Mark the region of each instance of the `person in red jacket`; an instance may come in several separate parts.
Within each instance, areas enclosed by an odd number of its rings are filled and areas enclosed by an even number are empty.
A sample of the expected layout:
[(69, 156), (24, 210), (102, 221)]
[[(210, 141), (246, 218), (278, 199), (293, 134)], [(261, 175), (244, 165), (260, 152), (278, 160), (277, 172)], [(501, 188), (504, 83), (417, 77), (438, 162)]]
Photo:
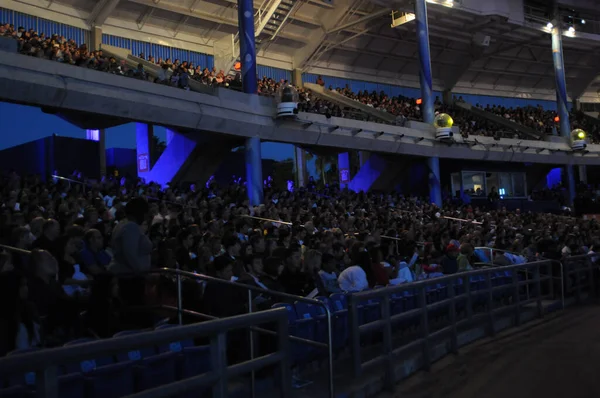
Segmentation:
[(369, 285), (372, 289), (375, 286), (387, 286), (389, 283), (389, 273), (384, 264), (383, 252), (382, 251), (381, 246), (374, 246), (370, 249), (369, 253), (371, 257), (371, 263), (372, 277), (369, 281)]

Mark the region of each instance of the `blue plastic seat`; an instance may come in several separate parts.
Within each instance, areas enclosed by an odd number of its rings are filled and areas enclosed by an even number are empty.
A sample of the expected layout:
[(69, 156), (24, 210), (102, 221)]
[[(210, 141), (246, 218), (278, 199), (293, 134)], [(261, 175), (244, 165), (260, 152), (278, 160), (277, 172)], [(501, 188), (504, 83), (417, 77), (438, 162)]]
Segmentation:
[[(158, 353), (172, 352), (178, 355), (177, 374), (179, 380), (199, 375), (210, 371), (211, 367), (210, 346), (195, 346), (192, 338), (180, 341), (172, 342), (168, 344), (158, 345)], [(167, 324), (156, 328), (156, 330), (161, 330), (178, 326)]]
[[(113, 356), (106, 356), (87, 360), (81, 360), (80, 362), (76, 363), (65, 364), (64, 367), (66, 373), (76, 373), (78, 372), (87, 373), (91, 372), (95, 370), (99, 367), (109, 365), (115, 362)], [(65, 343), (64, 347), (76, 345), (83, 344), (90, 342), (96, 341), (96, 339), (90, 338), (84, 338)]]
[[(120, 353), (116, 356), (119, 362), (134, 361), (140, 360), (140, 359), (152, 356), (156, 354), (156, 347), (152, 346), (153, 347), (145, 347), (138, 349), (132, 350), (126, 353)], [(138, 334), (148, 330), (130, 330), (117, 333), (112, 337), (115, 338), (127, 336)]]
[[(177, 381), (177, 355), (172, 352), (157, 353), (156, 347), (145, 347), (118, 354), (117, 358), (120, 363), (134, 361), (134, 370), (135, 387), (136, 391), (141, 391)], [(114, 338), (132, 335), (139, 333), (146, 332), (143, 330), (135, 330), (131, 331), (126, 331), (115, 334)]]
[[(288, 314), (289, 330), (290, 335), (293, 336), (309, 340), (315, 340), (315, 321), (312, 317), (302, 318), (298, 317), (294, 304), (284, 303), (277, 303), (272, 306), (272, 308), (286, 308)], [(293, 341), (291, 345), (292, 349), (292, 362), (297, 363), (306, 362), (310, 357), (312, 355), (313, 347), (301, 342)]]
[[(338, 298), (337, 302), (339, 305), (334, 304), (334, 294), (332, 298), (322, 297), (315, 298), (327, 305), (331, 313), (332, 319), (332, 337), (334, 350), (339, 351), (345, 347), (349, 336), (348, 327), (348, 310), (344, 306), (343, 302)], [(319, 311), (323, 311), (322, 315), (325, 316), (324, 309), (318, 306)], [(342, 294), (343, 300), (345, 300), (345, 298)]]
[[(34, 388), (36, 383), (36, 374), (34, 370), (30, 372), (20, 373), (6, 375), (2, 375), (3, 379), (5, 376), (5, 383), (7, 387), (21, 386), (25, 386), (30, 388)], [(33, 347), (31, 348), (16, 350), (8, 353), (7, 356), (20, 355), (27, 353), (39, 351), (41, 349)]]
[(85, 374), (85, 380), (86, 398), (123, 397), (135, 393), (135, 381), (134, 370), (132, 361), (128, 361), (119, 363), (104, 365), (95, 369), (91, 372)]

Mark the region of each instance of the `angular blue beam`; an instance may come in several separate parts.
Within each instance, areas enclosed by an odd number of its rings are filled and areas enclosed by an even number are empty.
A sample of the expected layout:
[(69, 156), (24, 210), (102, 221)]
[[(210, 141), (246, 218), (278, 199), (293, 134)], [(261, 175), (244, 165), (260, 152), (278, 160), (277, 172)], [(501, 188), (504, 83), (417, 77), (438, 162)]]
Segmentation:
[[(425, 123), (429, 124), (433, 124), (434, 118), (434, 102), (432, 84), (432, 78), (430, 52), (428, 28), (427, 9), (426, 0), (415, 0), (415, 12), (417, 31), (417, 36), (420, 67), (420, 81), (422, 96), (421, 112)], [(429, 181), (430, 201), (440, 207), (442, 206), (441, 186), (440, 182), (439, 157), (428, 158), (428, 164), (430, 171)]]
[[(558, 114), (560, 121), (560, 127), (561, 135), (570, 141), (570, 134), (571, 130), (570, 125), (567, 97), (566, 82), (565, 76), (562, 43), (562, 33), (560, 18), (553, 22), (555, 26), (552, 29), (552, 45), (553, 61), (555, 77), (555, 82)], [(573, 165), (566, 165), (565, 170), (566, 182), (569, 195), (569, 204), (572, 205), (575, 197), (575, 183)]]
[[(240, 61), (242, 69), (242, 78), (243, 92), (249, 94), (257, 94), (257, 86), (256, 55), (254, 24), (254, 9), (252, 0), (238, 0), (238, 16), (240, 51)], [(262, 169), (261, 142), (259, 137), (251, 137), (246, 140), (245, 151), (247, 186), (247, 193), (251, 205), (255, 206), (263, 203), (263, 188)]]

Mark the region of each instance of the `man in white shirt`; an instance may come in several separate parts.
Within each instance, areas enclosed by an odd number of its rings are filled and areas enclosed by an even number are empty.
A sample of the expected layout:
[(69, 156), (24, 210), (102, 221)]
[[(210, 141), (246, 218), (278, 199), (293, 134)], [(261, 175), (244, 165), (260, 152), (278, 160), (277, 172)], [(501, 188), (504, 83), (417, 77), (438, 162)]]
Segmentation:
[(338, 278), (338, 283), (340, 287), (343, 291), (350, 292), (359, 292), (368, 288), (369, 286), (366, 273), (360, 266), (356, 265), (347, 268), (343, 271), (341, 273)]

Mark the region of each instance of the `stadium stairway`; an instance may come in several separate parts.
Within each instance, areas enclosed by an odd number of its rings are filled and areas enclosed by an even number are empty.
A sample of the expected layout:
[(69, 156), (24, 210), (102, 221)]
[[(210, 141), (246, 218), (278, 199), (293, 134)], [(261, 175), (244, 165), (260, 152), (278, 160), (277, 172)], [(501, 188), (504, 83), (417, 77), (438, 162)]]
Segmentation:
[[(161, 70), (160, 66), (131, 54), (129, 50), (107, 45), (103, 45), (102, 50), (106, 55), (113, 56), (120, 61), (125, 61), (128, 67), (135, 69), (140, 64), (144, 65), (144, 70), (149, 74), (152, 79), (156, 79), (159, 75)], [(215, 95), (215, 89), (189, 78), (188, 83), (190, 90), (195, 92), (212, 95)]]
[(356, 109), (370, 116), (375, 119), (380, 120), (386, 123), (392, 124), (396, 124), (396, 116), (386, 112), (380, 111), (356, 101), (353, 100), (337, 92), (326, 89), (319, 85), (311, 83), (304, 83), (303, 85), (305, 89), (309, 89), (317, 96), (346, 108)]
[(493, 123), (504, 127), (512, 131), (516, 131), (521, 134), (527, 137), (528, 139), (539, 140), (542, 136), (534, 130), (491, 113), (465, 102), (454, 101), (454, 106), (463, 110), (473, 115), (487, 120)]

